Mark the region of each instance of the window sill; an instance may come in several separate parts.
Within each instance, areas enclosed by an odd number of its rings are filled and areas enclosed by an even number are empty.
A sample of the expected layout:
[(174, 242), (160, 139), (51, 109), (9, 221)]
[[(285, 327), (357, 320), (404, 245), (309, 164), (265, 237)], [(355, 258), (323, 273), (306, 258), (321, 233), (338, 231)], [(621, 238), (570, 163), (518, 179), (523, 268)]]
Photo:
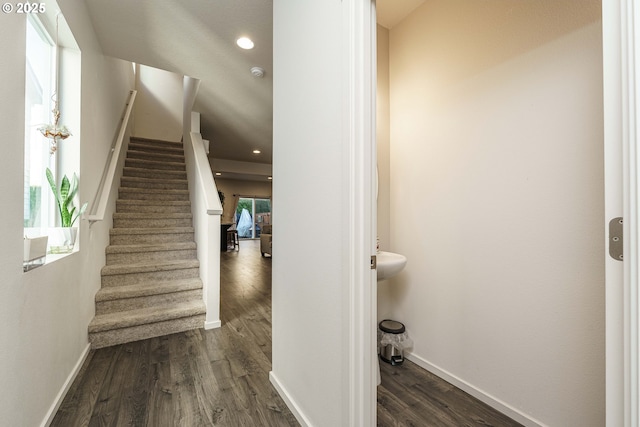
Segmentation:
[(78, 252), (78, 249), (74, 249), (72, 252), (60, 254), (47, 254), (45, 257), (28, 262), (23, 262), (23, 272), (25, 273), (33, 270), (39, 267), (56, 262), (57, 261)]

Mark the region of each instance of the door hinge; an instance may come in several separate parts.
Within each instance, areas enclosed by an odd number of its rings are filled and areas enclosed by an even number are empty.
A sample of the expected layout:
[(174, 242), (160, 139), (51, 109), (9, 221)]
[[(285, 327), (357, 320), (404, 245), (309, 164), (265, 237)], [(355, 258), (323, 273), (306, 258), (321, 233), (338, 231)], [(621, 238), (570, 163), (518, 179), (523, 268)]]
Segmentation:
[(623, 261), (623, 217), (618, 217), (612, 219), (609, 223), (609, 253), (612, 258), (619, 261)]
[(377, 268), (377, 259), (376, 255), (372, 255), (371, 258), (371, 268), (372, 270)]

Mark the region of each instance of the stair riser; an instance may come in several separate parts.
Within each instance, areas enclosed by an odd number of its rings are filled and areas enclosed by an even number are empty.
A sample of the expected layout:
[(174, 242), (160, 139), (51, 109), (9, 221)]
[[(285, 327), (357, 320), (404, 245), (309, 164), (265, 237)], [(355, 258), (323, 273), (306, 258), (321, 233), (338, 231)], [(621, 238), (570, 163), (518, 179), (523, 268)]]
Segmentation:
[(177, 148), (173, 147), (154, 145), (149, 144), (133, 143), (133, 142), (129, 144), (129, 150), (141, 152), (160, 153), (175, 155), (184, 155), (184, 149)]
[(149, 193), (142, 191), (133, 191), (120, 189), (119, 194), (119, 199), (140, 200), (152, 200), (175, 201), (189, 201), (189, 192), (179, 193)]
[(117, 212), (122, 213), (164, 213), (168, 214), (175, 213), (191, 213), (191, 209), (190, 205), (181, 205), (177, 206), (163, 205), (143, 205), (141, 204), (137, 205), (125, 204), (117, 203)]
[(99, 348), (140, 340), (156, 337), (189, 330), (202, 328), (205, 320), (205, 314), (195, 316), (143, 325), (89, 334), (89, 339), (93, 349)]
[(159, 171), (151, 169), (139, 168), (132, 167), (124, 169), (123, 173), (123, 177), (136, 177), (158, 179), (187, 179), (186, 171), (172, 170), (163, 170)]
[(164, 162), (148, 161), (140, 159), (126, 159), (125, 163), (125, 167), (130, 167), (146, 169), (167, 170), (171, 170), (184, 171), (186, 166), (182, 163), (174, 163)]
[(144, 152), (128, 150), (127, 155), (127, 159), (140, 159), (154, 161), (167, 162), (184, 163), (185, 160), (183, 155), (177, 154), (162, 153), (147, 151), (142, 151)]
[(197, 259), (197, 251), (194, 249), (186, 249), (184, 250), (154, 251), (148, 252), (121, 253), (113, 254), (106, 254), (106, 264), (108, 265), (145, 262), (150, 261), (166, 261), (192, 259)]
[(199, 268), (194, 268), (178, 269), (174, 270), (158, 271), (138, 273), (120, 274), (102, 276), (102, 287), (115, 286), (122, 286), (138, 284), (150, 281), (171, 280), (193, 278), (199, 278)]
[(155, 147), (160, 148), (184, 149), (184, 146), (182, 142), (178, 142), (158, 140), (142, 138), (134, 137), (130, 137), (130, 144), (141, 144)]
[(152, 228), (175, 227), (188, 227), (192, 226), (192, 222), (191, 218), (179, 218), (175, 219), (171, 218), (163, 219), (137, 218), (113, 218), (113, 228)]
[(121, 180), (121, 185), (125, 187), (136, 188), (153, 189), (176, 190), (188, 190), (188, 185), (187, 181), (182, 182), (166, 181), (141, 181), (129, 178), (130, 177), (123, 177)]
[(184, 242), (194, 242), (194, 233), (164, 233), (162, 234), (126, 234), (110, 235), (110, 245), (137, 244), (150, 244), (161, 243)]
[(186, 291), (140, 297), (127, 298), (109, 301), (96, 302), (96, 315), (99, 315), (143, 308), (162, 306), (170, 306), (177, 303), (191, 301), (197, 299), (202, 299), (202, 289), (195, 289)]

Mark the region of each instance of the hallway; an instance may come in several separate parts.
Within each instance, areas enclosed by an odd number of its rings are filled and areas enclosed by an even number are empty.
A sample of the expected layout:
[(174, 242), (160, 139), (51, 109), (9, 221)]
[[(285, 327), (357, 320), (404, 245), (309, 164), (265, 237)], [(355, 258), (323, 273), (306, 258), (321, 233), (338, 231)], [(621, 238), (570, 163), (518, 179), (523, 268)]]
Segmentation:
[[(221, 257), (221, 328), (207, 331), (200, 329), (91, 351), (82, 369), (70, 389), (51, 426), (57, 427), (104, 426), (196, 427), (209, 426), (247, 427), (252, 426), (298, 426), (297, 421), (270, 384), (268, 374), (271, 368), (271, 259), (260, 256), (259, 240), (242, 240), (240, 251), (222, 252)], [(515, 427), (519, 425), (458, 389), (406, 360), (400, 367), (382, 363), (382, 384), (378, 389), (378, 426), (433, 426), (448, 427), (471, 426)]]
[(269, 383), (268, 375), (271, 365), (271, 260), (260, 256), (259, 241), (243, 241), (239, 252), (225, 252), (221, 254), (221, 328), (206, 331), (201, 329), (100, 349), (91, 352), (55, 417), (52, 426), (66, 427), (96, 425), (105, 426), (195, 427), (204, 426), (298, 426), (297, 421)]

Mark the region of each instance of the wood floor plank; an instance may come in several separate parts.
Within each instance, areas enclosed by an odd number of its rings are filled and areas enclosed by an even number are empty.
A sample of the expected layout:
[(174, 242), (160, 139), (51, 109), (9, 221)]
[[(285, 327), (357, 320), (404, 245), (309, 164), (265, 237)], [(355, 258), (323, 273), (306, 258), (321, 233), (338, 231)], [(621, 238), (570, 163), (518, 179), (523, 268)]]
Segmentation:
[(119, 409), (117, 425), (142, 426), (147, 425), (148, 415), (147, 407), (149, 398), (149, 393), (148, 384), (150, 375), (149, 356), (149, 350), (150, 344), (149, 340), (130, 343), (132, 361), (130, 369), (125, 373), (127, 379), (122, 390), (121, 399), (121, 404)]
[(128, 347), (122, 346), (112, 348), (112, 356), (108, 370), (90, 420), (88, 426), (116, 426), (118, 413), (121, 403), (121, 393), (126, 377), (125, 372), (127, 372), (131, 362), (131, 355)]
[(167, 357), (167, 360), (156, 362), (150, 366), (150, 373), (148, 389), (149, 389), (148, 416), (148, 426), (171, 427), (173, 420), (173, 408), (178, 405), (174, 403), (174, 396), (173, 383), (171, 377), (170, 361)]
[(194, 343), (190, 339), (191, 335), (191, 331), (188, 333), (176, 334), (176, 339), (170, 340), (170, 369), (174, 395), (175, 397), (174, 402), (173, 425), (184, 427), (210, 425), (205, 423), (205, 418), (201, 412), (196, 397), (196, 393), (194, 373), (191, 368), (191, 359), (195, 354)]

